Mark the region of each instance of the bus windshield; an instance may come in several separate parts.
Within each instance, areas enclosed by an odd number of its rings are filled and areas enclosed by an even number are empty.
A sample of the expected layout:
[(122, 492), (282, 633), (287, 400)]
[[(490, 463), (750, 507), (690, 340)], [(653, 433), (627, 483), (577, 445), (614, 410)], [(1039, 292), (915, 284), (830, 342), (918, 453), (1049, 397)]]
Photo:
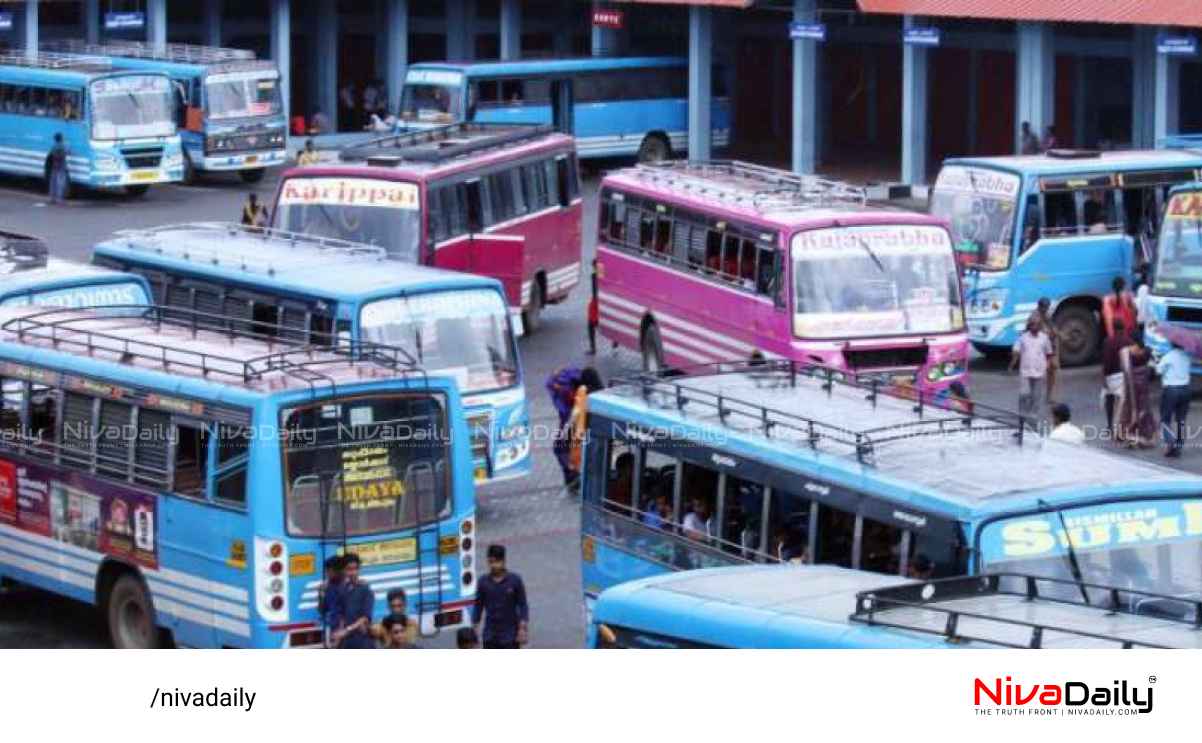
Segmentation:
[(1072, 561), (1066, 546), (1070, 538), (1084, 582), (1164, 594), (1202, 598), (1202, 499), (1156, 500), (1113, 503), (1015, 517), (987, 525), (981, 533), (982, 572), (1013, 571), (1073, 581)]
[(449, 504), (447, 475), (449, 444), (444, 403), (428, 393), (355, 396), (282, 410), (287, 524), (290, 535), (301, 537), (361, 536), (410, 528), (418, 522), (442, 517)]
[(1007, 270), (1010, 265), (1012, 240), (1020, 181), (1019, 176), (992, 170), (960, 166), (946, 166), (941, 170), (930, 196), (930, 213), (950, 222), (958, 264), (986, 270)]
[(794, 333), (801, 338), (851, 338), (888, 335), (944, 333), (964, 328), (958, 276), (947, 232), (942, 227), (921, 225), (869, 225), (804, 231), (794, 236), (792, 248), (794, 287)]
[(1160, 231), (1154, 277), (1156, 294), (1190, 297), (1202, 296), (1202, 192), (1184, 192), (1173, 195), (1165, 211), (1165, 219)]
[(176, 130), (173, 112), (174, 103), (168, 79), (164, 76), (146, 75), (127, 75), (96, 80), (90, 86), (93, 137), (98, 140), (113, 140), (131, 138), (172, 136)]
[(410, 121), (448, 122), (464, 118), (462, 100), (463, 75), (457, 72), (441, 70), (411, 70), (407, 75), (401, 98), (401, 118)]
[(289, 231), (384, 247), (390, 257), (413, 263), (418, 263), (421, 234), (421, 211), (418, 185), (412, 183), (378, 179), (330, 177), (304, 178), (289, 178), (282, 187), (274, 217), (275, 227)]
[(509, 387), (518, 382), (517, 357), (505, 302), (498, 292), (485, 289), (421, 294), (372, 302), (364, 307), (360, 320), (362, 337), (367, 340), (406, 348), (417, 356), (423, 367), (434, 375), (454, 377), (462, 393), (477, 393)]
[(211, 75), (205, 80), (205, 91), (207, 106), (207, 114), (210, 119), (230, 119), (274, 115), (281, 112), (281, 104), (277, 73), (258, 71), (253, 73), (238, 73)]

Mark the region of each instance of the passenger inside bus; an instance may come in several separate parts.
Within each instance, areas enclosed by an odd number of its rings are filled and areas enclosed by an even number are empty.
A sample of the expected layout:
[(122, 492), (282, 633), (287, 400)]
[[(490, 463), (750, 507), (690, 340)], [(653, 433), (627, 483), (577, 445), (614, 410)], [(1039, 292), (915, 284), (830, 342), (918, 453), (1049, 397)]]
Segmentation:
[(625, 451), (618, 455), (614, 463), (607, 489), (606, 504), (608, 508), (627, 516), (634, 516), (633, 503), (633, 484), (635, 457), (632, 451)]

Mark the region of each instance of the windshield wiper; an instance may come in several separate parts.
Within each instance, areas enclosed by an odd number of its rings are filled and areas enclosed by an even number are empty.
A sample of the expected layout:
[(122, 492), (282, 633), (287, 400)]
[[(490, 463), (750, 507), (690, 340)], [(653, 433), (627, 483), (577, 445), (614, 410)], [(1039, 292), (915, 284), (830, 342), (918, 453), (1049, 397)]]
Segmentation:
[(881, 273), (888, 273), (882, 262), (864, 238), (856, 236), (856, 239), (861, 248), (868, 254)]
[(1036, 500), (1040, 507), (1055, 512), (1065, 536), (1066, 552), (1072, 577), (1079, 589), (1086, 605), (1091, 605), (1089, 596), (1084, 584), (1083, 575), (1078, 557), (1062, 511), (1057, 508), (1053, 508), (1045, 501), (1041, 499)]
[(126, 91), (126, 94), (134, 104), (134, 107), (140, 111), (143, 107), (138, 97), (131, 91)]

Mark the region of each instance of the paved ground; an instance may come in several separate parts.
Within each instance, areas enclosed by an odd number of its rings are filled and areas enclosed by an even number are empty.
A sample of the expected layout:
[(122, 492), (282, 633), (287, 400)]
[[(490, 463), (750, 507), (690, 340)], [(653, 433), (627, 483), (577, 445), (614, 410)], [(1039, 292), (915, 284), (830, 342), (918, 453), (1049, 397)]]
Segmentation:
[[(525, 576), (531, 601), (533, 645), (540, 647), (579, 647), (583, 640), (583, 614), (579, 573), (579, 507), (562, 493), (558, 470), (545, 442), (535, 446), (535, 474), (527, 480), (486, 488), (479, 495), (480, 544), (498, 541), (509, 544), (512, 567)], [(58, 256), (85, 260), (90, 246), (117, 229), (183, 222), (237, 219), (248, 188), (234, 178), (217, 178), (192, 187), (158, 187), (141, 199), (84, 194), (65, 207), (47, 207), (36, 182), (0, 178), (0, 228), (43, 236)], [(0, 647), (93, 647), (107, 644), (98, 616), (89, 608), (34, 591), (20, 590), (0, 594)], [(584, 333), (585, 293), (580, 290), (567, 303), (548, 310), (539, 333), (521, 342), (534, 423), (554, 426), (557, 420), (542, 387), (545, 377), (562, 364), (586, 364)], [(1099, 427), (1104, 420), (1098, 402), (1099, 371), (1096, 367), (1065, 371), (1058, 397), (1072, 406), (1082, 424)], [(972, 365), (973, 397), (988, 404), (1013, 407), (1017, 398), (1017, 382), (998, 365), (979, 358)], [(595, 363), (606, 378), (638, 363), (635, 354), (604, 348)], [(1176, 465), (1202, 474), (1202, 448), (1191, 447)], [(276, 184), (270, 177), (254, 188), (268, 202)], [(592, 233), (596, 212), (587, 208), (585, 235)], [(591, 173), (586, 186), (586, 197), (596, 192), (596, 173)], [(585, 266), (591, 258), (592, 244), (586, 244)], [(1160, 459), (1158, 451), (1133, 455)]]

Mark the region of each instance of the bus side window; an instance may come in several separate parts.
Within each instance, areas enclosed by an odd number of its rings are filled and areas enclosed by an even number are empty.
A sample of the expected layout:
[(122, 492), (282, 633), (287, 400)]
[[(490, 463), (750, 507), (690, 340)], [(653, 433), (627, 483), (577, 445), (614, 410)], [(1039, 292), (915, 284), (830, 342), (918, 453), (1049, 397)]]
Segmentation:
[(773, 247), (761, 245), (758, 250), (756, 282), (756, 292), (761, 295), (778, 299), (777, 287), (779, 283), (780, 273), (777, 259), (779, 254)]
[(613, 194), (612, 199), (607, 202), (609, 207), (609, 227), (608, 236), (610, 240), (616, 243), (622, 243), (624, 240), (627, 207), (625, 202), (620, 194)]
[(624, 442), (612, 441), (605, 489), (604, 504), (606, 509), (631, 518), (635, 514), (634, 491), (634, 483), (636, 456), (634, 448)]
[(0, 379), (0, 431), (7, 435), (1, 443), (7, 443), (13, 441), (12, 437), (20, 431), (22, 422), (22, 410), (24, 405), (25, 383), (19, 380), (7, 379)]
[(82, 93), (78, 90), (70, 90), (63, 93), (63, 106), (64, 104), (63, 118), (69, 121), (79, 121), (82, 117)]
[(129, 459), (132, 442), (127, 433), (132, 422), (133, 407), (126, 403), (101, 399), (99, 406), (99, 417), (97, 429), (97, 473), (121, 480), (129, 479), (130, 470)]
[(721, 271), (725, 280), (733, 282), (737, 282), (739, 277), (740, 251), (741, 240), (735, 234), (727, 234), (724, 239), (723, 244), (723, 257), (721, 267)]
[(205, 491), (209, 440), (210, 432), (206, 425), (198, 421), (177, 421), (175, 427), (175, 442), (173, 491), (180, 495), (195, 497), (203, 496)]
[(522, 216), (528, 214), (531, 210), (528, 204), (523, 185), (523, 180), (519, 169), (515, 167), (501, 175), (509, 182), (509, 188), (512, 192), (513, 202), (514, 207), (513, 212), (515, 216)]
[(453, 239), (469, 232), (467, 211), (466, 184), (456, 184), (441, 188), (443, 208), (446, 214), (446, 234), (444, 239)]
[(1104, 234), (1114, 232), (1123, 232), (1123, 217), (1118, 202), (1118, 193), (1114, 188), (1082, 192), (1081, 196), (1082, 202), (1083, 225), (1088, 234)]
[(498, 105), (499, 83), (497, 80), (481, 80), (473, 84), (476, 94), (475, 93), (476, 106), (480, 108), (494, 108)]
[(679, 520), (675, 502), (676, 480), (679, 464), (678, 460), (656, 451), (644, 449), (638, 478), (637, 505), (640, 520), (647, 525), (670, 531)]
[(861, 536), (858, 569), (881, 573), (898, 574), (902, 567), (899, 562), (903, 530), (868, 518), (861, 517)]
[(714, 230), (709, 230), (706, 234), (705, 268), (710, 272), (719, 273), (722, 269), (722, 233)]
[(481, 190), (481, 182), (477, 179), (465, 184), (466, 225), (468, 233), (477, 233), (483, 229), (484, 221), (483, 204)]
[(769, 561), (813, 563), (813, 556), (811, 550), (811, 520), (817, 506), (810, 500), (788, 492), (773, 490), (770, 500), (764, 552)]
[(31, 87), (29, 90), (28, 109), (28, 114), (33, 116), (44, 117), (48, 115), (49, 100), (48, 102), (49, 91), (41, 87)]
[(853, 567), (853, 552), (857, 518), (855, 514), (822, 504), (819, 509), (816, 564), (831, 564), (843, 567)]
[(681, 215), (677, 212), (677, 218), (671, 222), (671, 233), (670, 248), (672, 259), (681, 265), (695, 266), (699, 262), (699, 258), (693, 254), (692, 249), (691, 234), (692, 228), (690, 224), (680, 219)]
[(655, 212), (645, 210), (640, 212), (639, 231), (639, 247), (645, 251), (650, 251), (655, 247), (656, 217)]
[(442, 188), (430, 188), (427, 195), (428, 203), (428, 238), (431, 243), (437, 243), (447, 239), (447, 226), (448, 216), (444, 210), (443, 202), (443, 194), (450, 189)]
[(53, 448), (57, 438), (58, 422), (61, 414), (60, 407), (62, 391), (56, 388), (31, 383), (29, 395), (28, 424), (28, 436), (34, 440), (34, 447), (47, 455), (53, 456)]
[(681, 496), (689, 500), (680, 504), (681, 524), (685, 536), (696, 541), (707, 541), (707, 537), (716, 536), (718, 523), (715, 515), (717, 510), (719, 473), (710, 469), (686, 462), (681, 469)]
[(763, 529), (764, 503), (766, 489), (758, 483), (728, 475), (726, 479), (726, 488), (723, 500), (722, 524), (723, 546), (729, 552), (734, 552), (747, 559), (752, 559), (755, 554), (763, 551), (762, 533)]
[(246, 493), (249, 441), (247, 428), (226, 424), (218, 424), (216, 431), (216, 468), (212, 474), (211, 494), (215, 501), (227, 505), (245, 508), (247, 501)]
[(137, 427), (138, 435), (135, 444), (133, 482), (168, 490), (171, 488), (169, 463), (170, 459), (170, 444), (172, 439), (171, 416), (166, 413), (141, 407), (137, 412)]
[(1024, 210), (1022, 240), (1019, 253), (1024, 253), (1037, 242), (1042, 234), (1041, 212), (1039, 204), (1039, 198), (1037, 194), (1032, 194), (1027, 197), (1026, 205)]
[(1074, 192), (1046, 192), (1043, 196), (1044, 204), (1043, 235), (1049, 237), (1064, 237), (1079, 234), (1080, 225)]
[(554, 180), (554, 191), (557, 195), (558, 203), (561, 208), (569, 207), (572, 199), (570, 183), (572, 175), (570, 171), (568, 159), (564, 157), (559, 157), (552, 163), (548, 161), (549, 168), (548, 177)]
[(522, 81), (518, 80), (505, 80), (501, 82), (501, 106), (520, 106), (523, 104), (522, 89)]
[(62, 463), (88, 470), (92, 469), (94, 436), (93, 422), (94, 414), (94, 398), (76, 393), (67, 392), (64, 396), (60, 441), (60, 458)]

